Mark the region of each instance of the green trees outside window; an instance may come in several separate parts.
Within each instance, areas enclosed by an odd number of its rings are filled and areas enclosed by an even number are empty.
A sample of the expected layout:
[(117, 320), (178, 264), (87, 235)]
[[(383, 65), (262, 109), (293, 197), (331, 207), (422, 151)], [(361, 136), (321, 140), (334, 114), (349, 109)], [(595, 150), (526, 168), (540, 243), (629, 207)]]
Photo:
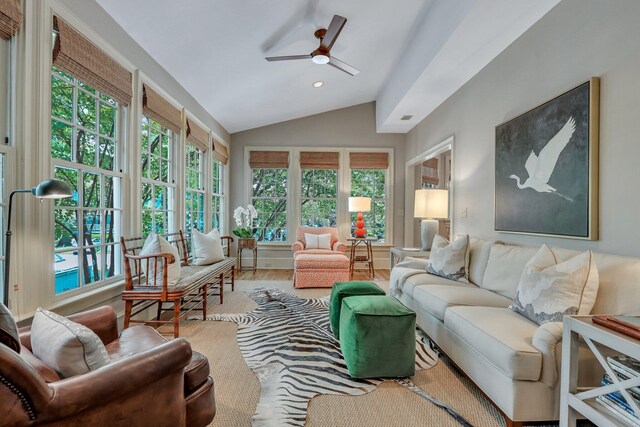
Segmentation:
[(325, 170), (303, 169), (301, 183), (301, 225), (313, 227), (335, 227), (337, 220), (337, 214), (338, 170)]
[(224, 222), (223, 215), (224, 210), (223, 206), (224, 200), (224, 175), (223, 170), (224, 166), (223, 163), (216, 159), (213, 159), (212, 164), (212, 185), (211, 189), (212, 193), (211, 207), (212, 221), (211, 225), (213, 229), (219, 229), (222, 235), (224, 233), (223, 226)]
[(119, 239), (121, 218), (121, 200), (120, 193), (122, 174), (119, 168), (119, 127), (120, 107), (116, 101), (75, 79), (71, 76), (54, 68), (51, 75), (51, 154), (55, 170), (55, 178), (65, 181), (74, 189), (74, 198), (56, 200), (54, 214), (55, 244), (54, 265), (57, 294), (121, 275)]
[(256, 228), (255, 236), (258, 241), (271, 242), (283, 242), (287, 240), (287, 202), (288, 180), (288, 169), (282, 168), (254, 168), (252, 171), (252, 188), (251, 203), (258, 212), (258, 217), (254, 224)]
[(186, 231), (188, 235), (193, 227), (200, 231), (204, 231), (205, 195), (204, 183), (203, 182), (204, 153), (196, 147), (190, 144), (186, 144), (186, 187), (185, 210), (186, 214), (185, 221)]
[[(351, 196), (360, 197), (369, 197), (372, 199), (371, 206), (371, 211), (363, 213), (367, 231), (367, 237), (376, 237), (379, 243), (385, 243), (386, 213), (386, 170), (380, 169), (353, 169), (351, 172)], [(355, 223), (357, 219), (357, 213), (351, 213), (351, 234), (355, 228)]]

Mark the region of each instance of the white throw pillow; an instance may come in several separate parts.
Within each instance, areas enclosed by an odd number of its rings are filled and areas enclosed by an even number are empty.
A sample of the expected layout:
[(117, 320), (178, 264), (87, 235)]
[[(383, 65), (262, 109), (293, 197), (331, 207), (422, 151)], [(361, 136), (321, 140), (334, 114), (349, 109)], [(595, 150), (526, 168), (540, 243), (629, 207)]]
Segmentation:
[(305, 233), (305, 249), (318, 249), (319, 247), (319, 236), (315, 234)]
[(511, 309), (540, 325), (549, 322), (562, 322), (564, 315), (589, 315), (595, 303), (599, 281), (598, 271), (591, 251), (585, 252), (563, 262), (558, 262), (558, 258), (545, 243), (524, 268)]
[(429, 264), (426, 271), (431, 274), (452, 280), (468, 283), (467, 277), (468, 265), (469, 235), (460, 235), (454, 242), (450, 242), (440, 235), (436, 235), (433, 241), (429, 258)]
[(31, 329), (31, 345), (34, 356), (56, 371), (65, 378), (90, 372), (108, 364), (110, 360), (106, 348), (98, 336), (88, 328), (49, 311), (38, 308), (34, 316)]
[(318, 235), (318, 248), (321, 249), (325, 249), (330, 250), (331, 248), (331, 234), (320, 234), (322, 235)]
[(192, 254), (193, 256), (192, 265), (209, 265), (221, 261), (225, 258), (222, 246), (220, 233), (218, 229), (214, 229), (207, 234), (206, 235), (194, 228), (192, 231)]
[[(177, 248), (161, 236), (151, 232), (148, 236), (139, 255), (149, 255), (163, 253), (168, 253), (173, 255), (175, 259), (174, 263), (168, 264), (168, 285), (174, 285), (180, 280), (181, 266), (180, 256)], [(162, 281), (164, 265), (162, 260), (158, 258), (157, 271), (153, 271), (155, 262), (152, 258), (149, 263), (150, 271), (146, 272), (146, 261), (141, 262), (143, 272), (147, 275), (149, 284), (156, 284), (156, 286), (162, 286)], [(157, 280), (154, 282), (154, 276), (157, 276)]]

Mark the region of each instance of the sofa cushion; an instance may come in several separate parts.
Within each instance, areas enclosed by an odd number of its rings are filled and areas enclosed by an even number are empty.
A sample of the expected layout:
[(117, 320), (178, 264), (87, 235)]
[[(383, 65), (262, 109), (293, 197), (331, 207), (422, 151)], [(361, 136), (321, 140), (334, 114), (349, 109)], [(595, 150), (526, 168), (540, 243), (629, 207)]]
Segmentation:
[(491, 248), (487, 266), (480, 286), (484, 288), (498, 293), (509, 298), (513, 299), (524, 268), (527, 263), (536, 253), (539, 248), (531, 247), (523, 247), (497, 244)]
[(414, 289), (418, 286), (443, 285), (461, 287), (466, 288), (475, 287), (475, 285), (448, 279), (426, 273), (422, 274), (417, 274), (407, 278), (402, 289), (402, 292), (412, 297), (414, 296)]
[(542, 355), (532, 344), (533, 335), (539, 326), (507, 308), (462, 306), (446, 309), (444, 320), (445, 326), (490, 363), (507, 376), (515, 380), (538, 381), (541, 375)]
[(444, 321), (445, 312), (449, 307), (458, 306), (477, 306), (498, 307), (503, 308), (508, 307), (511, 303), (510, 299), (496, 293), (477, 287), (443, 286), (445, 285), (434, 285), (430, 286), (419, 286), (415, 288), (413, 295), (414, 301), (439, 319)]
[(296, 270), (301, 269), (348, 269), (350, 262), (349, 258), (343, 254), (335, 252), (331, 254), (315, 254), (301, 253), (296, 256), (294, 260), (294, 265)]
[(470, 238), (469, 263), (469, 280), (470, 282), (479, 286), (482, 285), (483, 279), (487, 265), (491, 249), (496, 243), (495, 241), (475, 238)]

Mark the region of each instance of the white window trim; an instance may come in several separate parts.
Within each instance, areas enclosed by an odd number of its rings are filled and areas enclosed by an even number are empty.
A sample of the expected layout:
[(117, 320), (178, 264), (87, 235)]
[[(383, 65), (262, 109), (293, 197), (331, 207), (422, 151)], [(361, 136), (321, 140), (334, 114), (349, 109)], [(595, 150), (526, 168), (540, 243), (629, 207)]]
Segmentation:
[(287, 197), (287, 242), (258, 242), (258, 245), (268, 247), (289, 246), (295, 242), (295, 229), (301, 222), (301, 179), (300, 152), (339, 152), (337, 218), (337, 226), (340, 240), (345, 241), (350, 235), (350, 214), (348, 210), (348, 198), (351, 193), (351, 182), (349, 162), (349, 152), (372, 152), (389, 154), (389, 166), (386, 171), (385, 190), (387, 197), (387, 209), (385, 217), (385, 243), (374, 243), (375, 246), (386, 247), (392, 245), (393, 239), (393, 206), (394, 200), (393, 195), (394, 177), (394, 148), (365, 148), (331, 147), (314, 148), (283, 146), (244, 146), (244, 175), (245, 179), (243, 196), (244, 206), (250, 203), (252, 191), (252, 176), (249, 161), (250, 151), (289, 151), (289, 163), (287, 184), (288, 188)]

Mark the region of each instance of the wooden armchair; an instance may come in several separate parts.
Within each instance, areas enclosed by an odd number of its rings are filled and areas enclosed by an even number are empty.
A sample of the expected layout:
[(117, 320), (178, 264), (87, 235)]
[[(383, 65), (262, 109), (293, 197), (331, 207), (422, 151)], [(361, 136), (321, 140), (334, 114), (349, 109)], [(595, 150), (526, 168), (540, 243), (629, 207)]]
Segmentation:
[[(230, 244), (234, 239), (230, 236), (221, 237), (227, 243), (227, 258), (217, 263), (205, 266), (190, 266), (190, 243), (186, 240), (183, 231), (163, 235), (167, 240), (178, 249), (179, 257), (177, 261), (172, 254), (165, 253), (140, 255), (145, 239), (141, 237), (121, 239), (125, 270), (125, 289), (122, 294), (122, 298), (125, 302), (125, 312), (124, 327), (128, 328), (131, 323), (139, 323), (163, 325), (173, 323), (173, 337), (179, 337), (179, 321), (193, 311), (202, 311), (204, 320), (206, 317), (207, 295), (217, 295), (223, 304), (224, 284), (230, 282), (233, 290), (235, 279), (235, 258), (230, 257)], [(176, 284), (168, 284), (168, 265), (178, 261), (182, 264), (180, 278)], [(153, 306), (157, 304), (156, 320), (143, 319), (134, 321), (133, 317)], [(173, 318), (169, 320), (161, 319), (162, 311), (173, 311)], [(156, 274), (144, 275), (142, 271), (158, 271), (162, 265), (162, 276)], [(163, 303), (170, 303), (172, 308), (164, 308)]]

